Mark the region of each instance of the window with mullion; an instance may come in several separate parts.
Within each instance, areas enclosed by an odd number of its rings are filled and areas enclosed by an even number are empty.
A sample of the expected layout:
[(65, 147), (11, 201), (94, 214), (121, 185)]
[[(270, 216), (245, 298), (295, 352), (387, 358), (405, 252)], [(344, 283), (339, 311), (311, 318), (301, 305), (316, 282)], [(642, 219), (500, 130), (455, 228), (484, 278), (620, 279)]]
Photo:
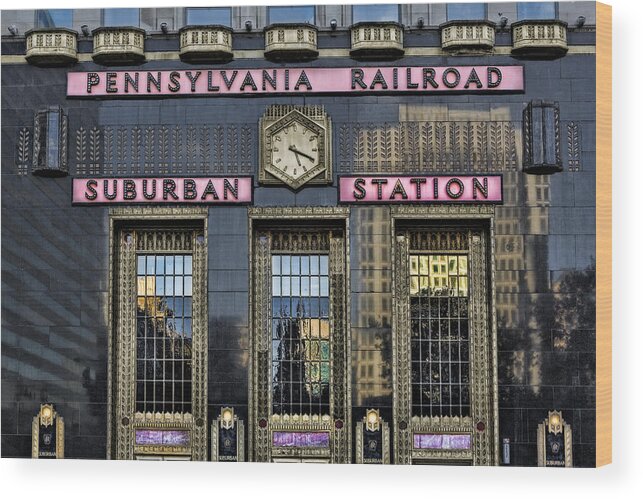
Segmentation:
[(192, 408), (191, 386), (192, 380), (192, 256), (183, 254), (138, 254), (137, 259), (137, 319), (136, 360), (136, 411), (141, 412), (191, 412)]
[(37, 18), (37, 27), (59, 27), (72, 28), (73, 24), (73, 9), (48, 9), (44, 10), (36, 10)]
[(419, 416), (466, 416), (470, 415), (469, 350), (469, 321), (468, 317), (469, 295), (468, 256), (463, 254), (433, 254), (411, 253), (409, 262), (410, 296), (412, 414)]
[(521, 2), (517, 4), (517, 20), (542, 19), (556, 19), (556, 11), (555, 2)]
[(486, 19), (486, 5), (483, 3), (449, 3), (447, 6), (447, 21), (456, 20), (482, 20)]
[(371, 5), (353, 5), (352, 12), (353, 23), (362, 22), (381, 22), (390, 21), (399, 22), (399, 8), (398, 4), (373, 4)]
[(187, 25), (216, 25), (231, 26), (231, 8), (227, 7), (209, 7), (205, 8), (186, 8), (185, 13)]
[(272, 254), (272, 409), (274, 414), (330, 414), (330, 340), (328, 254)]

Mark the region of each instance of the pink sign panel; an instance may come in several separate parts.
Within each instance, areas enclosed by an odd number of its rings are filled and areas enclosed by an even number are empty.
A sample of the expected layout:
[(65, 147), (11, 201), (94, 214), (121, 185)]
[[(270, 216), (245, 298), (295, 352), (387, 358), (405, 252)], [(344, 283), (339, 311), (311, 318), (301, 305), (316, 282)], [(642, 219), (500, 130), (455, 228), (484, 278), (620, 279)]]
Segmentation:
[(467, 434), (413, 434), (413, 447), (416, 449), (452, 450), (467, 450), (471, 448), (471, 435)]
[(477, 203), (502, 203), (502, 175), (474, 176), (419, 176), (348, 176), (340, 177), (339, 186), (339, 202), (344, 203), (361, 203), (365, 204), (380, 203), (432, 203), (441, 202), (456, 203), (460, 202)]
[(72, 203), (85, 205), (122, 204), (184, 204), (243, 204), (252, 202), (252, 177), (195, 177), (191, 178), (177, 177), (119, 178), (111, 178), (74, 178), (72, 189)]
[(455, 66), (449, 67), (405, 66), (399, 67), (298, 68), (242, 69), (202, 69), (163, 71), (120, 71), (70, 72), (67, 76), (67, 96), (72, 97), (129, 97), (229, 95), (278, 94), (347, 93), (421, 93), (444, 92), (518, 92), (524, 90), (523, 66)]

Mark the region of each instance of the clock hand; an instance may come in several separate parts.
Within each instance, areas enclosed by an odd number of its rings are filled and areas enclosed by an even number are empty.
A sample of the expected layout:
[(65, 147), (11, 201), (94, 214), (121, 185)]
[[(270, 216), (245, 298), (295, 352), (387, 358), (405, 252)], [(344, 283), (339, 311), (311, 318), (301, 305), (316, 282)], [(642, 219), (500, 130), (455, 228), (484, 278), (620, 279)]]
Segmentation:
[(303, 152), (298, 150), (295, 145), (291, 145), (290, 147), (289, 145), (289, 149), (297, 155), (301, 155), (313, 162), (315, 161), (315, 159), (309, 155)]
[(291, 149), (295, 154), (296, 159), (299, 166), (303, 166), (302, 165), (299, 158), (298, 153), (296, 150), (292, 149)]

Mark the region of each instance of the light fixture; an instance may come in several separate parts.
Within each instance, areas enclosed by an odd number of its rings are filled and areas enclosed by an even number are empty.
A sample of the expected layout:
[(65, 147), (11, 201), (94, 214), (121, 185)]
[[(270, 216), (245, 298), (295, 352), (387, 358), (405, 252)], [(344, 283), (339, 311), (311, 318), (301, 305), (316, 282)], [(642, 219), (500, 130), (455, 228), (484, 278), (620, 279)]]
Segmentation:
[(169, 33), (168, 32), (168, 27), (167, 22), (162, 22), (160, 25), (161, 31), (165, 34)]
[(424, 21), (423, 17), (419, 17), (417, 20), (417, 27), (421, 29), (424, 25)]
[(9, 31), (12, 36), (16, 36), (18, 34), (18, 30), (16, 26), (14, 25), (9, 25), (8, 28)]
[(501, 17), (500, 18), (500, 26), (501, 28), (505, 28), (506, 27), (508, 22), (508, 18), (504, 16), (503, 16)]
[(90, 31), (88, 25), (85, 24), (81, 26), (81, 30), (84, 36), (88, 37), (89, 35), (90, 37)]
[(582, 15), (578, 17), (576, 21), (576, 26), (579, 28), (583, 27), (585, 23), (586, 19), (584, 15), (583, 17)]
[(222, 417), (223, 421), (228, 422), (232, 421), (233, 417), (233, 414), (232, 409), (228, 408), (226, 408), (222, 410)]
[(245, 23), (245, 28), (248, 32), (252, 30), (252, 21), (250, 20), (246, 20)]
[(332, 30), (336, 30), (337, 28), (337, 20), (335, 19), (331, 19), (330, 24), (331, 31)]

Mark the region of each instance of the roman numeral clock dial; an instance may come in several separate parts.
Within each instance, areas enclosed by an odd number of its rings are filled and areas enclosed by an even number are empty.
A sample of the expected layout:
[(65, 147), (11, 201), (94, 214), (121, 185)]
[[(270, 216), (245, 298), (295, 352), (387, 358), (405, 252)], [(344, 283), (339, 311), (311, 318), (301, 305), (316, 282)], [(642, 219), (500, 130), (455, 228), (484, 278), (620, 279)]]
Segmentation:
[(332, 183), (332, 175), (330, 149), (330, 121), (320, 106), (271, 106), (266, 112), (261, 121), (260, 128), (262, 148), (261, 155), (260, 183), (284, 183), (294, 189), (298, 189), (306, 183)]

